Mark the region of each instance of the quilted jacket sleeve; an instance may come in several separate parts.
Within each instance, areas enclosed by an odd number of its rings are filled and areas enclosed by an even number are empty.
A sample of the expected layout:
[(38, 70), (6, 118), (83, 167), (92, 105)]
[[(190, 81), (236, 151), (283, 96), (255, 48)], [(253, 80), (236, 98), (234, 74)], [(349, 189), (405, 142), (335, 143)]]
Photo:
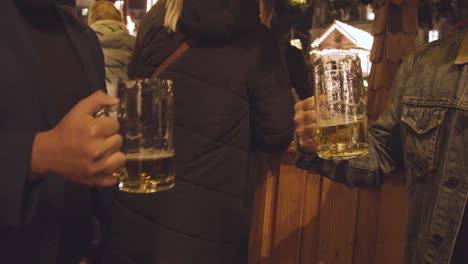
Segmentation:
[(251, 92), (251, 105), (252, 111), (251, 122), (251, 126), (253, 130), (253, 146), (264, 151), (277, 151), (285, 148), (292, 142), (294, 125), (293, 124), (293, 106), (294, 102), (290, 87), (290, 83), (287, 70), (280, 51), (275, 39), (264, 29), (263, 41), (258, 50), (258, 55), (255, 67), (253, 81), (249, 84)]

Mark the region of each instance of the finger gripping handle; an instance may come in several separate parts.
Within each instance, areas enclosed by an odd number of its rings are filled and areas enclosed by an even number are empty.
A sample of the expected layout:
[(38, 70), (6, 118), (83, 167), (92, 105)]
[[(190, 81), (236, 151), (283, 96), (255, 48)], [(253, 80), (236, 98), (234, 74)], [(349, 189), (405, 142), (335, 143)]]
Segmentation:
[(98, 118), (113, 116), (115, 115), (112, 115), (118, 113), (118, 106), (101, 106), (93, 113), (93, 117)]

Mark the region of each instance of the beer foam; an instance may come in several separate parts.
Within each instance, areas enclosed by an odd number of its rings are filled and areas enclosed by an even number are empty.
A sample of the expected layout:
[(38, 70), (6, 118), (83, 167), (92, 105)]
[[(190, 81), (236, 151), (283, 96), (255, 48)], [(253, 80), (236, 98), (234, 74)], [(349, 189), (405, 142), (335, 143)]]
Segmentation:
[(169, 158), (174, 157), (174, 153), (173, 152), (163, 151), (165, 152), (160, 152), (144, 153), (146, 152), (138, 153), (134, 153), (126, 154), (126, 160), (140, 160), (138, 161), (145, 160), (152, 160)]
[(345, 125), (363, 122), (365, 120), (358, 120), (349, 118), (341, 117), (342, 118), (338, 118), (329, 120), (317, 120), (317, 123), (318, 127), (327, 127), (334, 126)]

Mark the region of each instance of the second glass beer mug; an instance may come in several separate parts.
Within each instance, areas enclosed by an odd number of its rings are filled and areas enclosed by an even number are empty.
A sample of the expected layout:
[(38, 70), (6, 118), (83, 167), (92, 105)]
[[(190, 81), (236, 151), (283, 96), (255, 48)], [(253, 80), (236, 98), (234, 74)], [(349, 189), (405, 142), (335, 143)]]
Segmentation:
[(137, 193), (152, 193), (170, 189), (175, 185), (174, 164), (173, 125), (173, 94), (171, 81), (158, 79), (145, 79), (139, 80), (121, 81), (118, 86), (119, 105), (110, 109), (100, 110), (117, 118), (120, 125), (120, 133), (123, 138), (123, 145), (121, 150), (126, 156), (126, 166), (114, 174), (119, 178), (119, 189), (126, 192)]
[(317, 115), (317, 150), (319, 157), (326, 159), (344, 160), (368, 154), (367, 128), (366, 103), (366, 96), (363, 84), (361, 67), (359, 58), (356, 54), (348, 52), (337, 52), (321, 56), (314, 64), (315, 90), (316, 107)]

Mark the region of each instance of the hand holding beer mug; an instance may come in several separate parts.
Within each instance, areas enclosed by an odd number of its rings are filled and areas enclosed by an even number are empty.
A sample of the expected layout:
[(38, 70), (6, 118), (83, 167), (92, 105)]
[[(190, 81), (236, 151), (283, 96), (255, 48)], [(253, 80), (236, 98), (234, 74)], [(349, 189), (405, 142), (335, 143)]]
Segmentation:
[(368, 153), (367, 132), (366, 100), (359, 57), (355, 54), (347, 52), (338, 52), (325, 55), (319, 58), (314, 64), (315, 90), (315, 100), (310, 98), (298, 103), (296, 107), (296, 128), (300, 146), (309, 151), (316, 151), (319, 157), (324, 159), (343, 160), (363, 156)]
[(171, 189), (175, 184), (175, 179), (173, 163), (174, 154), (173, 137), (173, 94), (171, 81), (158, 79), (145, 79), (139, 80), (121, 81), (118, 86), (118, 96), (121, 103), (116, 107), (103, 107), (94, 116), (108, 115), (118, 119), (120, 126), (120, 133), (123, 138), (122, 152), (126, 155), (126, 166), (114, 174), (119, 180), (119, 189), (126, 192), (137, 193), (152, 193)]

